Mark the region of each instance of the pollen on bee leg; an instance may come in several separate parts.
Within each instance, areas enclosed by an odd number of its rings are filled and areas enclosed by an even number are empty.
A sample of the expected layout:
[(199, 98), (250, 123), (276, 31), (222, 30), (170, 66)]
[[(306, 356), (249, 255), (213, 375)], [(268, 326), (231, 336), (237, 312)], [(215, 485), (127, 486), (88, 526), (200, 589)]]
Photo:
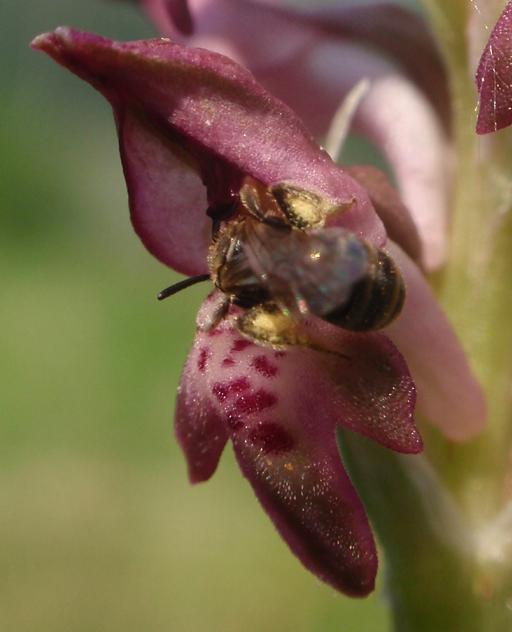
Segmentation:
[(262, 305), (258, 305), (248, 310), (237, 319), (236, 325), (241, 334), (253, 341), (259, 344), (276, 348), (292, 345), (307, 345), (307, 339), (299, 334), (297, 326), (294, 320), (284, 313), (275, 304), (267, 303)]
[(347, 203), (336, 203), (317, 193), (307, 190), (288, 182), (280, 182), (272, 185), (271, 190), (280, 207), (291, 225), (298, 229), (303, 230), (323, 227), (328, 216), (349, 210), (354, 205), (354, 199)]

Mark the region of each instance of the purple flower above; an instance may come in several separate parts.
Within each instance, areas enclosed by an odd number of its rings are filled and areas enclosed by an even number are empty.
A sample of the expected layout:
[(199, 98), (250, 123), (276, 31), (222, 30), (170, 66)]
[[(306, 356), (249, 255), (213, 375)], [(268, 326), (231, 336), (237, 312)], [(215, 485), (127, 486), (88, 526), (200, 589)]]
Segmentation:
[[(297, 325), (296, 344), (260, 345), (240, 335), (240, 317), (247, 313), (244, 307), (231, 305), (223, 318), (216, 317), (223, 294), (215, 290), (199, 310), (197, 334), (183, 373), (177, 402), (176, 430), (187, 459), (191, 481), (204, 481), (213, 474), (227, 439), (231, 438), (240, 467), (281, 535), (306, 567), (337, 589), (351, 595), (366, 595), (373, 587), (377, 564), (375, 547), (365, 511), (343, 467), (334, 439), (336, 425), (361, 433), (392, 450), (417, 454), (423, 446), (413, 421), (415, 385), (399, 349), (403, 349), (421, 388), (419, 394), (425, 415), (453, 439), (467, 439), (481, 429), (485, 415), (482, 394), (469, 369), (462, 350), (414, 261), (421, 251), (411, 218), (390, 185), (371, 169), (359, 168), (350, 176), (316, 145), (294, 112), (263, 89), (248, 71), (224, 56), (201, 49), (186, 48), (164, 39), (121, 43), (63, 27), (35, 39), (32, 44), (93, 85), (111, 102), (116, 120), (134, 227), (149, 251), (165, 263), (186, 274), (212, 273), (212, 224), (228, 226), (244, 221), (240, 190), (250, 181), (265, 191), (278, 183), (290, 183), (319, 197), (340, 212), (321, 218), (324, 223), (372, 249), (386, 249), (398, 263), (408, 291), (403, 312), (389, 330), (396, 347), (384, 333), (353, 333), (306, 314)], [(387, 241), (387, 232), (397, 240), (398, 246)]]
[(497, 131), (512, 124), (512, 2), (508, 2), (490, 35), (480, 60), (476, 75), (476, 81), (479, 94), (479, 111), (476, 130), (479, 135)]

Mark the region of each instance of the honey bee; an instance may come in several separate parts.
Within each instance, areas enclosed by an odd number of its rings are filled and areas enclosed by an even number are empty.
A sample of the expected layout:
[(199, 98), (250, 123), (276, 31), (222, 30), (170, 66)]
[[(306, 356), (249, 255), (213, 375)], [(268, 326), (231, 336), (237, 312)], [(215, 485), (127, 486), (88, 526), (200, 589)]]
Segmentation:
[[(347, 330), (359, 332), (381, 329), (393, 321), (401, 311), (405, 297), (405, 286), (400, 272), (387, 254), (358, 238), (351, 232), (340, 227), (322, 227), (326, 216), (341, 209), (314, 193), (285, 183), (268, 188), (247, 176), (240, 192), (240, 199), (234, 216), (216, 229), (209, 254), (210, 275), (202, 275), (198, 280), (209, 278), (226, 297), (226, 302), (239, 306), (248, 312), (255, 309), (293, 319), (299, 319), (312, 315)], [(258, 337), (252, 329), (251, 336)]]

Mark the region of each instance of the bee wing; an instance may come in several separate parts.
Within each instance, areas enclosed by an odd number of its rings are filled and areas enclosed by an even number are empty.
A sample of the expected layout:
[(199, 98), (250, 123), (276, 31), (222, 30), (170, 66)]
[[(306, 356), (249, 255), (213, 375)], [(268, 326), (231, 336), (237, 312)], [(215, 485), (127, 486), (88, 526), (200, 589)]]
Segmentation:
[(368, 253), (364, 243), (349, 232), (341, 228), (328, 228), (309, 233), (280, 226), (249, 220), (246, 224), (246, 251), (251, 267), (262, 283), (269, 291), (277, 303), (293, 312), (305, 314), (310, 313), (320, 316), (326, 315), (342, 305), (348, 298), (354, 284), (365, 275), (368, 269)]

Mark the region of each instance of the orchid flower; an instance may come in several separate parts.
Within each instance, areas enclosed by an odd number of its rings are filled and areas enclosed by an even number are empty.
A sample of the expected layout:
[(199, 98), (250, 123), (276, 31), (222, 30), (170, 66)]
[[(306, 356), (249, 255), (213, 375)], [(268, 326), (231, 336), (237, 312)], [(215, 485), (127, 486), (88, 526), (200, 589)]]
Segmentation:
[[(66, 28), (37, 37), (33, 44), (99, 90), (113, 106), (134, 228), (149, 251), (163, 263), (185, 274), (214, 279), (212, 235), (248, 219), (245, 192), (248, 185), (269, 195), (285, 182), (319, 199), (319, 224), (302, 222), (304, 239), (331, 228), (388, 257), (404, 279), (407, 294), (401, 315), (381, 332), (350, 332), (303, 311), (291, 318), (283, 310), (274, 318), (265, 313), (266, 339), (243, 327), (249, 311), (244, 305), (228, 304), (218, 284), (198, 312), (196, 337), (182, 376), (176, 407), (176, 430), (193, 483), (211, 478), (229, 438), (243, 473), (286, 543), (308, 569), (341, 592), (360, 597), (373, 589), (378, 560), (368, 515), (386, 553), (388, 592), (397, 630), (509, 630), (510, 626), (512, 507), (509, 498), (511, 429), (512, 329), (507, 325), (512, 299), (504, 284), (512, 272), (510, 156), (508, 130), (481, 139), (474, 133), (476, 92), (472, 81), (476, 70), (480, 107), (477, 132), (494, 132), (510, 124), (512, 78), (509, 65), (511, 4), (496, 0), (481, 0), (481, 7), (459, 0), (425, 0), (430, 27), (414, 14), (381, 1), (369, 7), (300, 11), (254, 0), (145, 0), (144, 5), (173, 42), (166, 39), (121, 43)], [(354, 114), (354, 126), (381, 147), (396, 177), (398, 193), (380, 171), (362, 165), (343, 169), (309, 135), (324, 136), (342, 101), (361, 77), (370, 83)], [(436, 299), (441, 301), (464, 342), (467, 357)], [(436, 268), (435, 295), (425, 275)], [(486, 403), (479, 381), (484, 387), (491, 426), (485, 433)], [(422, 422), (420, 437), (414, 413)]]
[[(206, 273), (212, 221), (230, 221), (225, 208), (239, 204), (241, 186), (250, 178), (265, 186), (288, 181), (322, 196), (345, 210), (322, 221), (342, 227), (377, 248), (387, 248), (400, 267), (408, 292), (402, 314), (387, 335), (380, 333), (352, 333), (310, 317), (300, 324), (308, 344), (264, 346), (242, 337), (236, 327), (240, 308), (232, 307), (224, 318), (210, 326), (220, 293), (216, 291), (206, 301), (198, 315), (198, 331), (182, 377), (177, 404), (176, 427), (193, 482), (206, 480), (213, 474), (227, 439), (231, 438), (241, 469), (282, 536), (305, 566), (338, 589), (348, 594), (364, 595), (373, 588), (377, 561), (375, 547), (364, 509), (344, 469), (336, 447), (335, 429), (338, 424), (401, 453), (418, 453), (423, 445), (413, 420), (416, 387), (399, 348), (406, 357), (419, 390), (419, 404), (427, 417), (453, 439), (467, 439), (480, 430), (485, 416), (482, 395), (457, 340), (413, 259), (419, 253), (413, 223), (391, 187), (375, 208), (367, 192), (314, 143), (305, 127), (291, 110), (259, 86), (250, 73), (221, 54), (181, 46), (165, 40), (120, 43), (62, 27), (35, 39), (33, 44), (97, 88), (111, 102), (117, 126), (133, 225), (149, 251), (172, 268), (193, 276)], [(448, 377), (440, 378), (436, 370), (437, 362), (447, 367)], [(388, 243), (386, 229), (401, 239), (401, 244)]]

